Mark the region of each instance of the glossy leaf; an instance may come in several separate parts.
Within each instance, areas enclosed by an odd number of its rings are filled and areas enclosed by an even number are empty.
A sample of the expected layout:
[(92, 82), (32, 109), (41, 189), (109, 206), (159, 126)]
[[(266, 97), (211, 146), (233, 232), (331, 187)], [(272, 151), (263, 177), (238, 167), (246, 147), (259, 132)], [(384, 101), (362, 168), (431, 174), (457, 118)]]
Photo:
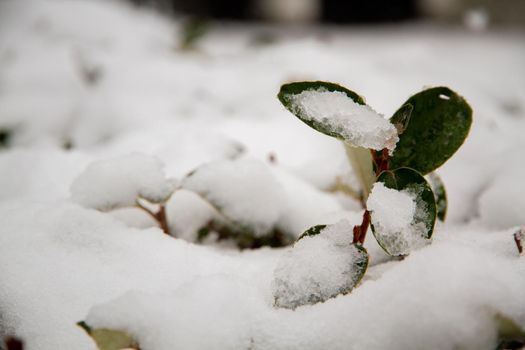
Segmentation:
[(98, 329), (93, 329), (83, 321), (76, 324), (80, 327), (91, 337), (97, 346), (98, 350), (113, 350), (132, 349), (139, 350), (139, 346), (133, 339), (133, 338), (126, 333), (122, 331), (115, 330), (102, 328)]
[(316, 225), (306, 230), (297, 240), (299, 240), (305, 237), (312, 236), (314, 236), (320, 233), (327, 225)]
[(378, 182), (381, 182), (388, 188), (409, 193), (415, 197), (416, 209), (409, 229), (402, 232), (391, 232), (388, 227), (382, 227), (380, 221), (372, 210), (370, 213), (371, 217), (371, 227), (374, 235), (379, 244), (389, 255), (396, 256), (401, 256), (406, 255), (413, 249), (424, 243), (432, 237), (436, 216), (436, 205), (432, 189), (423, 176), (413, 169), (407, 168), (400, 168), (393, 171), (385, 171), (379, 175)]
[(294, 95), (298, 95), (305, 91), (314, 90), (330, 91), (331, 92), (335, 91), (344, 93), (352, 100), (356, 103), (363, 105), (366, 104), (363, 98), (356, 93), (344, 87), (334, 83), (319, 81), (307, 81), (305, 82), (296, 82), (282, 85), (277, 97), (280, 101), (288, 110), (302, 121), (314, 129), (329, 136), (337, 138), (344, 141), (345, 137), (340, 133), (327, 124), (313, 120), (301, 112), (292, 102), (292, 98)]
[(437, 87), (425, 90), (410, 97), (394, 115), (390, 120), (393, 125), (401, 123), (406, 119), (407, 105), (411, 105), (412, 109), (409, 122), (402, 134), (400, 134), (398, 143), (391, 159), (391, 168), (410, 167), (424, 175), (439, 167), (454, 154), (463, 143), (470, 129), (472, 121), (472, 110), (468, 103), (458, 94), (446, 87)]
[(446, 190), (444, 184), (439, 176), (435, 172), (428, 174), (427, 179), (434, 193), (436, 204), (437, 212), (437, 216), (440, 221), (444, 222), (446, 217), (448, 203), (447, 198)]

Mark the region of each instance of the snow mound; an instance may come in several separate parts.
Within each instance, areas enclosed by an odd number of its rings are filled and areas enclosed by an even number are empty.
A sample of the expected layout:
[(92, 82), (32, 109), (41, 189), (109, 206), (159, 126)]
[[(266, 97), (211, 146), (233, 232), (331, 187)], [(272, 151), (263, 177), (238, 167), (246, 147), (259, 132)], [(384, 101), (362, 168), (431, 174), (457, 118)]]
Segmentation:
[[(197, 279), (180, 287), (176, 291), (167, 293), (148, 293), (131, 291), (116, 299), (92, 308), (87, 319), (87, 323), (98, 328), (121, 329), (122, 325), (127, 323), (126, 331), (134, 335), (142, 349), (172, 349), (174, 344), (181, 349), (249, 349), (253, 342), (252, 334), (256, 333), (258, 325), (257, 321), (258, 315), (266, 313), (266, 306), (254, 286), (243, 280), (230, 275), (218, 275)], [(169, 325), (170, 331), (166, 333), (166, 325)], [(173, 318), (174, 314), (181, 316)], [(215, 327), (208, 327), (212, 323)]]
[(417, 189), (410, 188), (400, 191), (386, 187), (382, 182), (376, 182), (367, 201), (367, 207), (371, 214), (371, 222), (381, 244), (387, 244), (389, 252), (393, 255), (405, 255), (414, 249), (422, 246), (429, 241), (425, 238), (426, 230), (425, 224), (421, 219), (425, 217), (426, 213), (424, 203), (419, 203), (418, 198)]
[(479, 200), (479, 211), (481, 222), (490, 227), (503, 229), (515, 226), (521, 226), (525, 225), (525, 186), (522, 185), (525, 174), (525, 168), (521, 167), (515, 167), (510, 171), (499, 174), (482, 194)]
[(399, 140), (395, 126), (367, 105), (362, 105), (355, 102), (342, 92), (319, 89), (320, 90), (308, 90), (295, 95), (289, 96), (292, 104), (302, 116), (306, 116), (306, 120), (329, 125), (333, 131), (343, 136), (346, 141), (357, 147), (369, 148), (379, 150), (386, 148), (392, 153), (398, 140)]
[(182, 187), (200, 194), (222, 213), (226, 218), (248, 229), (258, 236), (268, 233), (276, 224), (281, 215), (284, 201), (283, 190), (268, 167), (263, 162), (247, 159), (238, 159), (213, 162), (200, 167), (183, 180)]
[(165, 177), (163, 170), (163, 164), (156, 158), (140, 154), (132, 154), (126, 156), (93, 162), (74, 180), (71, 186), (72, 200), (86, 207), (93, 208), (104, 211), (122, 207), (135, 206), (137, 200), (141, 198), (153, 203), (161, 203), (166, 201), (174, 191), (175, 185), (174, 181)]
[(298, 240), (280, 259), (274, 272), (273, 292), (275, 306), (294, 309), (305, 304), (313, 304), (324, 301), (339, 294), (348, 293), (358, 282), (362, 275), (362, 270), (355, 266), (366, 266), (367, 262), (365, 254), (354, 245), (352, 245), (352, 227), (348, 221), (342, 220), (335, 224), (326, 226), (319, 234), (312, 236), (306, 236)]

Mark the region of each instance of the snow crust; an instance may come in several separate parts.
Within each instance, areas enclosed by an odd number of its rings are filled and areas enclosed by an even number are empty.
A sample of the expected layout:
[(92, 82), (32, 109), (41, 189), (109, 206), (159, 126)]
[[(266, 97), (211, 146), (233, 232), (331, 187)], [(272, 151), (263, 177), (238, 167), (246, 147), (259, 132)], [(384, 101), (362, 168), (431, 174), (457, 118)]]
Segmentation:
[(251, 230), (257, 235), (263, 235), (267, 233), (274, 227), (281, 215), (285, 198), (282, 193), (282, 188), (276, 180), (267, 166), (259, 161), (247, 159), (239, 159), (214, 162), (202, 166), (183, 180), (182, 187), (200, 194), (221, 212), (227, 219), (241, 224)]
[(385, 244), (388, 248), (389, 252), (394, 255), (405, 255), (414, 249), (423, 246), (428, 241), (425, 237), (427, 230), (425, 223), (420, 220), (427, 215), (423, 202), (418, 203), (418, 189), (411, 188), (400, 191), (386, 187), (382, 182), (376, 182), (373, 187), (367, 202), (367, 207), (371, 214), (371, 222), (374, 227), (376, 235), (380, 236), (380, 244)]
[(289, 98), (294, 108), (308, 121), (313, 121), (327, 126), (331, 131), (342, 135), (346, 141), (355, 146), (380, 150), (386, 148), (392, 153), (398, 140), (399, 140), (395, 126), (367, 105), (362, 105), (355, 102), (343, 92), (320, 89), (303, 91), (299, 94), (290, 95)]
[(163, 171), (163, 165), (157, 158), (139, 154), (132, 154), (127, 156), (93, 162), (74, 180), (71, 186), (71, 194), (72, 200), (87, 207), (105, 211), (121, 207), (134, 207), (140, 198), (144, 199), (152, 203), (163, 203), (171, 196), (175, 187), (174, 180), (166, 178)]
[(273, 291), (275, 306), (294, 309), (299, 306), (321, 302), (343, 293), (347, 293), (357, 284), (362, 272), (356, 266), (366, 263), (366, 256), (352, 244), (352, 226), (347, 220), (342, 220), (335, 224), (326, 226), (319, 234), (302, 238), (295, 243), (293, 247), (288, 250), (279, 261), (274, 272)]

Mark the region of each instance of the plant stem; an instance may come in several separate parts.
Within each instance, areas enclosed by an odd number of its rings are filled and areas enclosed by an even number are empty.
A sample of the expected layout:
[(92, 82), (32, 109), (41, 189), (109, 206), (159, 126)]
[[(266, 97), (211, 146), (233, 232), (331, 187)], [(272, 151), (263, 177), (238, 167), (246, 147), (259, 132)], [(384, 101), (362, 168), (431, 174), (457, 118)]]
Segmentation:
[[(358, 243), (362, 245), (365, 240), (367, 231), (370, 224), (370, 213), (366, 207), (366, 203), (363, 199), (363, 205), (365, 210), (363, 214), (362, 223), (353, 227), (353, 242), (354, 244)], [(375, 174), (375, 179), (384, 171), (389, 169), (389, 154), (387, 149), (383, 149), (379, 155), (373, 150), (370, 151), (372, 156), (372, 161), (374, 166)], [(367, 199), (368, 193), (362, 197)]]
[(516, 244), (518, 251), (520, 255), (523, 255), (523, 242), (525, 235), (525, 231), (522, 227), (521, 229), (514, 233), (514, 240)]
[(157, 222), (159, 226), (165, 234), (170, 235), (171, 235), (169, 227), (167, 220), (165, 205), (164, 203), (159, 205), (159, 209), (156, 213), (144, 206), (139, 202), (137, 200), (136, 205), (136, 207), (144, 211), (152, 217)]

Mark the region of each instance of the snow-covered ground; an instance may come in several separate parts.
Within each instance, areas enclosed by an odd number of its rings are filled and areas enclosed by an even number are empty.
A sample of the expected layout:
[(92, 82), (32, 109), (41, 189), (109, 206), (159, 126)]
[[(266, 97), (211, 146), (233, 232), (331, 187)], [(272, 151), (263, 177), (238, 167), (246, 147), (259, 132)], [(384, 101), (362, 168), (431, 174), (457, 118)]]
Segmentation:
[[(137, 340), (143, 350), (216, 349), (495, 349), (502, 316), (525, 330), (525, 258), (519, 258), (512, 235), (525, 221), (525, 138), (525, 45), (523, 32), (499, 30), (479, 32), (417, 24), (376, 28), (275, 28), (214, 25), (194, 51), (179, 50), (180, 25), (114, 1), (13, 0), (0, 2), (0, 133), (9, 133), (8, 148), (0, 149), (0, 336), (15, 335), (25, 340), (28, 350), (95, 349), (95, 345), (75, 323), (83, 319), (93, 326), (125, 330)], [(309, 128), (283, 108), (276, 96), (282, 82), (317, 79), (337, 82), (361, 94), (376, 111), (388, 117), (411, 95), (426, 86), (447, 85), (466, 98), (474, 109), (474, 122), (467, 142), (439, 171), (447, 187), (449, 202), (447, 222), (438, 224), (432, 242), (401, 261), (389, 259), (369, 236), (366, 243), (371, 264), (360, 285), (352, 293), (292, 310), (273, 307), (274, 270), (287, 248), (239, 251), (226, 241), (195, 243), (198, 230), (218, 216), (214, 208), (190, 190), (215, 191), (208, 201), (229, 207), (229, 217), (265, 230), (274, 229), (296, 237), (315, 224), (333, 224), (345, 217), (352, 225), (361, 222), (360, 204), (343, 194), (329, 192), (338, 177), (355, 183), (341, 143)], [(102, 212), (89, 207), (109, 209), (108, 203), (130, 204), (129, 192), (141, 186), (141, 197), (161, 198), (181, 183), (182, 188), (169, 199), (166, 211), (171, 232), (182, 240), (165, 235), (147, 213), (133, 206)], [(102, 169), (111, 181), (90, 190), (80, 176), (89, 164), (92, 172)], [(190, 178), (183, 177), (202, 164), (208, 164)]]

